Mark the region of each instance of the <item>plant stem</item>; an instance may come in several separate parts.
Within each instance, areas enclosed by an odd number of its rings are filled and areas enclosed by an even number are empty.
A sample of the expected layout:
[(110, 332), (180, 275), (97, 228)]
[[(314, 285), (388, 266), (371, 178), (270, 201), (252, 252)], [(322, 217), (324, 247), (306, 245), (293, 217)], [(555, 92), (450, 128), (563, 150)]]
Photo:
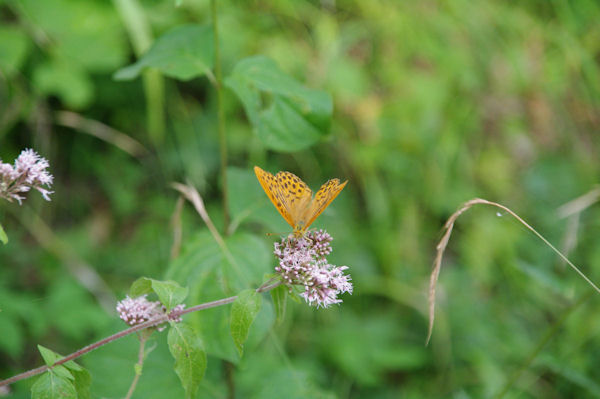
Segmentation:
[[(158, 148), (165, 135), (164, 87), (164, 80), (160, 72), (155, 70), (149, 70), (143, 72), (142, 76), (146, 100), (147, 115), (146, 120), (150, 141)], [(113, 0), (114, 5), (122, 20), (132, 45), (136, 57), (140, 58), (147, 49), (152, 45), (153, 40), (151, 28), (143, 8), (138, 0)]]
[[(232, 296), (211, 302), (203, 303), (183, 310), (178, 312), (172, 312), (168, 315), (166, 314), (156, 318), (134, 326), (105, 338), (78, 350), (70, 354), (55, 362), (53, 366), (60, 365), (77, 358), (97, 348), (135, 332), (167, 322), (171, 318), (176, 318), (185, 314), (220, 306), (234, 302), (238, 296)], [(0, 381), (0, 387), (13, 383), (20, 380), (40, 374), (48, 370), (49, 366), (43, 366), (25, 372), (4, 380)], [(259, 293), (266, 292), (282, 284), (281, 280), (271, 284), (269, 280), (255, 291)]]
[(229, 213), (228, 209), (229, 205), (227, 183), (227, 142), (225, 130), (225, 121), (223, 103), (223, 97), (222, 74), (219, 42), (218, 27), (217, 0), (211, 0), (211, 12), (214, 40), (215, 74), (215, 86), (217, 94), (217, 106), (218, 130), (221, 164), (221, 179), (223, 207), (223, 228), (224, 234), (227, 234), (229, 222)]
[(144, 352), (145, 344), (147, 340), (147, 336), (143, 334), (139, 334), (140, 341), (140, 345), (138, 355), (138, 361), (134, 367), (135, 371), (135, 376), (129, 389), (125, 399), (130, 399), (132, 396), (141, 375), (144, 359)]

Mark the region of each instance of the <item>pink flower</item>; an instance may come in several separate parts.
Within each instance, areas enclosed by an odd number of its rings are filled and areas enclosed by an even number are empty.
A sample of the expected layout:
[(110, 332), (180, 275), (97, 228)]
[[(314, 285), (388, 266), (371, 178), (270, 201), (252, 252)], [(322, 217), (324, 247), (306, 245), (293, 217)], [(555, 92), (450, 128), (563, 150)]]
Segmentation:
[(131, 298), (128, 296), (117, 304), (116, 309), (121, 319), (131, 326), (137, 325), (162, 315), (164, 313), (161, 307), (161, 303), (157, 301), (153, 302), (147, 300), (145, 295), (135, 298)]
[(330, 254), (332, 237), (326, 231), (321, 230), (314, 232), (309, 232), (304, 237), (296, 238), (292, 235), (275, 244), (274, 254), (279, 258), (279, 265), (274, 269), (282, 278), (284, 283), (291, 288), (295, 285), (302, 286), (304, 290), (299, 294), (310, 306), (324, 307), (343, 302), (337, 296), (347, 291), (350, 295), (353, 290), (350, 276), (342, 273), (349, 268), (345, 266), (339, 267), (328, 263), (326, 256)]
[(4, 163), (0, 160), (0, 197), (9, 201), (16, 200), (20, 205), (25, 198), (22, 194), (28, 192), (32, 187), (41, 193), (44, 199), (51, 201), (49, 196), (53, 192), (41, 186), (51, 187), (53, 181), (53, 177), (47, 170), (49, 164), (47, 160), (39, 155), (32, 149), (24, 149), (12, 165)]
[[(121, 319), (131, 326), (137, 325), (164, 315), (167, 314), (167, 309), (158, 301), (151, 302), (147, 300), (146, 295), (135, 298), (131, 298), (128, 296), (117, 304), (116, 309)], [(184, 303), (179, 305), (175, 306), (169, 314), (169, 319), (176, 322), (180, 322), (183, 320), (178, 315), (185, 307)], [(162, 331), (165, 327), (159, 327), (158, 330)]]

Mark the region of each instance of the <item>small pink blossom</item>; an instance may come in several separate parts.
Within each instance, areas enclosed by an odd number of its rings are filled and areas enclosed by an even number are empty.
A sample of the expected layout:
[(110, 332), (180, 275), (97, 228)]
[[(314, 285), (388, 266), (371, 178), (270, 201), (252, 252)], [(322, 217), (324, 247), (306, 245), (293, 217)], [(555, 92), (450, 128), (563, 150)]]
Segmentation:
[(135, 298), (131, 298), (128, 296), (117, 304), (116, 309), (121, 319), (131, 326), (137, 325), (162, 315), (164, 313), (161, 307), (161, 303), (157, 301), (152, 302), (147, 300), (146, 295)]
[[(137, 325), (164, 315), (167, 314), (167, 309), (158, 301), (148, 301), (145, 295), (135, 298), (131, 298), (128, 296), (117, 304), (116, 309), (121, 319), (131, 326)], [(174, 307), (168, 315), (169, 320), (176, 322), (181, 322), (182, 320), (178, 314), (183, 310), (185, 306), (183, 303)], [(159, 327), (158, 330), (162, 331), (165, 327)]]
[[(47, 189), (52, 185), (53, 177), (47, 170), (49, 164), (47, 160), (39, 155), (33, 149), (24, 149), (15, 161), (13, 165), (0, 161), (0, 197), (9, 201), (16, 200), (20, 205), (25, 198), (22, 194), (28, 192), (33, 188), (40, 192), (45, 200), (50, 201), (50, 196), (53, 192)], [(46, 186), (47, 188), (41, 187)]]
[(275, 267), (276, 272), (282, 277), (284, 283), (291, 288), (294, 285), (302, 286), (305, 290), (299, 294), (310, 306), (324, 307), (343, 302), (337, 296), (347, 291), (350, 295), (353, 290), (350, 276), (342, 273), (349, 268), (345, 266), (339, 267), (328, 263), (326, 256), (330, 254), (332, 237), (326, 231), (320, 230), (315, 232), (309, 232), (303, 237), (297, 238), (292, 235), (274, 244), (274, 253), (279, 259), (279, 265)]

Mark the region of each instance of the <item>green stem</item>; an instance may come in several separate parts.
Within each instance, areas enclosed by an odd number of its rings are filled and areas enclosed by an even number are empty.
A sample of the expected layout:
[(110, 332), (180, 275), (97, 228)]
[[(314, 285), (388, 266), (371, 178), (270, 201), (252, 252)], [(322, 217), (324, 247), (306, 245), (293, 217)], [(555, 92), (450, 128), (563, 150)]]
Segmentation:
[[(159, 71), (145, 71), (142, 76), (146, 99), (147, 117), (147, 126), (150, 138), (153, 144), (158, 147), (165, 135), (164, 92), (164, 80)], [(131, 42), (135, 53), (138, 58), (151, 46), (153, 40), (150, 25), (145, 15), (143, 8), (138, 0), (112, 0), (122, 20)]]
[(140, 334), (140, 343), (138, 355), (138, 361), (134, 367), (135, 371), (135, 375), (131, 385), (125, 398), (126, 399), (130, 399), (134, 392), (138, 382), (141, 375), (144, 359), (145, 351), (144, 353), (145, 348), (145, 344), (148, 337), (143, 334)]
[(223, 105), (223, 94), (221, 62), (218, 29), (218, 18), (216, 0), (211, 0), (211, 11), (213, 31), (214, 41), (215, 61), (214, 72), (215, 87), (217, 92), (217, 103), (218, 131), (220, 152), (221, 164), (221, 177), (223, 208), (223, 232), (227, 233), (229, 223), (227, 177), (227, 143), (225, 129), (225, 119)]
[(502, 389), (494, 398), (499, 399), (503, 398), (509, 390), (516, 382), (521, 375), (532, 363), (541, 351), (550, 340), (555, 335), (571, 313), (588, 300), (592, 295), (594, 291), (590, 291), (582, 296), (579, 300), (563, 311), (560, 317), (546, 332), (538, 344), (529, 355), (525, 361), (510, 377), (505, 384)]

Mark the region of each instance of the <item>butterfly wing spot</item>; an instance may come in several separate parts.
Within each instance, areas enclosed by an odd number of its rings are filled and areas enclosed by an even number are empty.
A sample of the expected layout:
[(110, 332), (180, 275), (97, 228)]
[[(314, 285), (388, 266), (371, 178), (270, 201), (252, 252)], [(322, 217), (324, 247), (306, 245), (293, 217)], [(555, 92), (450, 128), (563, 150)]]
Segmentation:
[(256, 176), (263, 189), (273, 204), (285, 220), (293, 227), (295, 226), (290, 210), (290, 206), (287, 201), (275, 176), (268, 172), (263, 170), (255, 165), (254, 169)]
[(311, 203), (306, 212), (305, 217), (306, 221), (305, 228), (308, 228), (314, 221), (340, 193), (347, 183), (347, 181), (340, 184), (339, 179), (335, 178), (328, 181), (322, 185), (316, 194), (314, 199)]
[(312, 198), (312, 191), (302, 180), (292, 173), (281, 171), (274, 175), (255, 166), (254, 170), (258, 180), (272, 203), (284, 218), (293, 228), (295, 234), (302, 234), (338, 195), (347, 183), (347, 181), (341, 184), (339, 179), (332, 179), (323, 184), (317, 192), (314, 198)]

